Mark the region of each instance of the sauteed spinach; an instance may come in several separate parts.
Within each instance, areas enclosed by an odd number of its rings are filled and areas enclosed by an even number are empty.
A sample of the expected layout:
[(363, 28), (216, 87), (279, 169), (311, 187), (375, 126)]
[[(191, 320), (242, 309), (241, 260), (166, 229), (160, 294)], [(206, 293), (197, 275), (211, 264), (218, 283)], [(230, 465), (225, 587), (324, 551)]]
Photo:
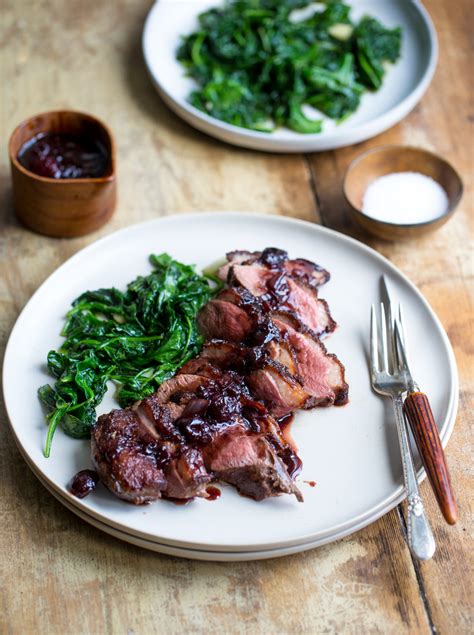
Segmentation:
[(109, 380), (116, 384), (118, 401), (123, 407), (154, 392), (159, 385), (174, 374), (178, 368), (198, 353), (202, 346), (202, 339), (197, 329), (195, 318), (199, 310), (212, 296), (218, 287), (211, 288), (207, 279), (197, 274), (193, 267), (179, 263), (166, 254), (149, 256), (154, 269), (150, 275), (139, 277), (128, 285), (125, 292), (112, 288), (85, 292), (72, 303), (62, 334), (66, 338), (59, 349), (50, 351), (47, 358), (48, 369), (56, 380), (53, 386), (48, 384), (38, 389), (39, 397), (49, 410), (47, 417), (48, 431), (44, 454), (50, 456), (52, 438), (59, 424), (69, 436), (79, 438), (87, 437), (96, 419), (96, 406), (103, 400)]
[[(303, 112), (303, 106), (309, 104), (332, 119), (343, 120), (358, 108), (363, 91), (380, 89), (385, 72), (383, 63), (396, 61), (400, 55), (401, 28), (387, 29), (375, 19), (367, 16), (356, 24), (351, 20), (349, 4), (332, 0), (315, 5), (309, 0), (227, 0), (223, 6), (200, 13), (198, 30), (183, 38), (177, 53), (178, 58), (199, 86), (189, 97), (190, 103), (211, 116), (237, 126), (267, 132), (284, 125), (300, 133), (314, 133), (322, 131), (322, 119), (311, 119)], [(311, 11), (306, 17), (297, 15), (300, 9)]]

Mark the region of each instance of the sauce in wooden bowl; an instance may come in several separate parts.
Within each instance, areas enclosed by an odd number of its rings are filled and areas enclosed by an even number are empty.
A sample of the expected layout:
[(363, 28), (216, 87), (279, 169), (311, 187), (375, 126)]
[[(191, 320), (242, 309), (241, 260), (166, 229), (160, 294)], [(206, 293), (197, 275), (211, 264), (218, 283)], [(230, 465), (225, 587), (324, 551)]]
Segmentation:
[(109, 166), (110, 158), (101, 143), (91, 137), (66, 133), (41, 133), (29, 140), (21, 147), (17, 157), (20, 164), (31, 172), (43, 177), (61, 179), (98, 178), (105, 174)]

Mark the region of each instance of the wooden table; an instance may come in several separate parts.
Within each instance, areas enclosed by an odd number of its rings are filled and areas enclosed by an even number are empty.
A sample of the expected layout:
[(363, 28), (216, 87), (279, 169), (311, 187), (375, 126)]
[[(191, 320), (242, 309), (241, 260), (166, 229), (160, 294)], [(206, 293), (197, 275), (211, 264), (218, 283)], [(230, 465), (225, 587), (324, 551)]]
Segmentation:
[[(462, 382), (459, 416), (447, 452), (459, 500), (460, 522), (452, 529), (442, 521), (426, 482), (422, 487), (438, 545), (434, 560), (421, 564), (412, 559), (404, 541), (405, 511), (403, 504), (366, 529), (336, 543), (304, 554), (269, 561), (229, 564), (195, 562), (158, 555), (117, 541), (84, 523), (58, 503), (37, 481), (18, 453), (1, 409), (0, 632), (5, 633), (379, 633), (472, 633), (472, 546), (469, 542), (471, 513), (468, 481), (472, 468), (472, 439), (469, 435), (469, 408), (472, 404), (472, 252), (469, 241), (472, 216), (472, 75), (473, 71), (471, 1), (426, 0), (440, 36), (441, 56), (434, 82), (421, 103), (401, 124), (365, 144), (319, 155), (270, 155), (229, 147), (197, 132), (172, 115), (159, 100), (146, 75), (140, 50), (141, 29), (151, 2), (132, 0), (45, 0), (41, 2), (2, 0), (0, 6), (1, 139), (0, 332), (2, 347), (20, 311), (40, 283), (69, 256), (96, 239), (124, 226), (163, 215), (202, 210), (248, 210), (296, 217), (323, 224), (359, 238), (389, 258), (417, 284), (439, 316), (454, 346)], [(106, 119), (118, 137), (120, 202), (113, 220), (97, 234), (74, 240), (56, 240), (34, 235), (19, 225), (13, 214), (6, 143), (13, 126), (30, 114), (59, 107), (83, 109)], [(350, 223), (341, 194), (341, 178), (348, 163), (360, 150), (387, 143), (415, 144), (441, 153), (457, 167), (465, 180), (466, 194), (454, 218), (434, 235), (408, 243), (375, 242)]]

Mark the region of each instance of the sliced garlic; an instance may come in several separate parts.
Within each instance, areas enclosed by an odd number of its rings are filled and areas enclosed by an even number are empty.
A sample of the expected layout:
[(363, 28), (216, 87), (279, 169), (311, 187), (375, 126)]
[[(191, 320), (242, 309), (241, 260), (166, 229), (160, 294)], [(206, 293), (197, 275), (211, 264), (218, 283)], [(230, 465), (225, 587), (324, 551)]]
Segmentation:
[(348, 40), (351, 36), (353, 32), (353, 27), (349, 24), (342, 23), (338, 23), (331, 26), (328, 30), (329, 34), (336, 39), (341, 40), (339, 41), (344, 41)]

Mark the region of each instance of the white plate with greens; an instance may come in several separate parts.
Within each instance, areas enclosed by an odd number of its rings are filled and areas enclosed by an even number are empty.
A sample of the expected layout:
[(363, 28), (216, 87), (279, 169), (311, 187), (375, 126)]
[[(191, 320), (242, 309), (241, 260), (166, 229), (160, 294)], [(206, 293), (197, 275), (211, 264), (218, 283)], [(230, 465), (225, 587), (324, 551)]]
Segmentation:
[(390, 30), (399, 26), (402, 31), (401, 53), (399, 59), (387, 68), (382, 85), (376, 92), (363, 91), (359, 107), (355, 112), (339, 123), (316, 110), (307, 111), (307, 106), (302, 107), (307, 116), (322, 121), (322, 132), (306, 134), (280, 126), (271, 132), (263, 132), (227, 123), (194, 106), (189, 101), (190, 94), (198, 85), (188, 75), (176, 56), (182, 37), (196, 31), (198, 24), (198, 15), (210, 8), (222, 6), (223, 2), (218, 0), (160, 0), (152, 7), (145, 24), (142, 41), (145, 62), (152, 80), (164, 102), (182, 118), (197, 129), (228, 143), (254, 149), (275, 152), (310, 152), (327, 150), (350, 145), (372, 137), (396, 124), (411, 111), (421, 98), (431, 82), (436, 67), (438, 52), (436, 32), (428, 13), (420, 2), (408, 0), (397, 1), (389, 0), (353, 0), (347, 3), (351, 5), (351, 18), (355, 24), (365, 15), (370, 15)]
[[(24, 456), (54, 492), (83, 514), (128, 535), (163, 545), (200, 551), (253, 553), (291, 548), (299, 550), (329, 542), (369, 524), (404, 499), (403, 478), (396, 428), (389, 405), (371, 391), (367, 363), (369, 314), (371, 304), (380, 298), (380, 275), (387, 275), (395, 298), (402, 302), (410, 328), (408, 339), (413, 348), (417, 341), (417, 355), (412, 357), (413, 372), (429, 396), (443, 443), (447, 444), (456, 416), (458, 397), (458, 377), (453, 353), (444, 329), (420, 293), (396, 267), (370, 248), (348, 237), (314, 224), (285, 218), (244, 213), (211, 213), (171, 216), (121, 230), (83, 249), (60, 267), (41, 286), (23, 310), (12, 331), (5, 354), (3, 373), (4, 399), (12, 431)], [(328, 351), (336, 353), (344, 364), (350, 389), (350, 403), (343, 407), (322, 408), (297, 413), (292, 430), (304, 467), (298, 483), (306, 500), (302, 503), (287, 495), (258, 502), (239, 496), (232, 487), (222, 486), (222, 496), (215, 502), (199, 499), (180, 507), (164, 500), (138, 508), (118, 499), (102, 486), (81, 501), (68, 493), (67, 484), (77, 471), (91, 467), (89, 440), (70, 438), (59, 428), (54, 438), (50, 459), (43, 456), (47, 427), (37, 393), (38, 387), (53, 381), (45, 365), (47, 351), (59, 348), (65, 315), (72, 301), (84, 291), (115, 286), (120, 290), (138, 275), (150, 273), (149, 254), (166, 251), (180, 262), (196, 264), (198, 272), (234, 249), (258, 250), (270, 245), (287, 250), (291, 256), (312, 259), (331, 271), (331, 280), (320, 290), (340, 328), (327, 340)], [(118, 406), (110, 390), (97, 410), (99, 414)], [(315, 487), (304, 481), (316, 481)]]

